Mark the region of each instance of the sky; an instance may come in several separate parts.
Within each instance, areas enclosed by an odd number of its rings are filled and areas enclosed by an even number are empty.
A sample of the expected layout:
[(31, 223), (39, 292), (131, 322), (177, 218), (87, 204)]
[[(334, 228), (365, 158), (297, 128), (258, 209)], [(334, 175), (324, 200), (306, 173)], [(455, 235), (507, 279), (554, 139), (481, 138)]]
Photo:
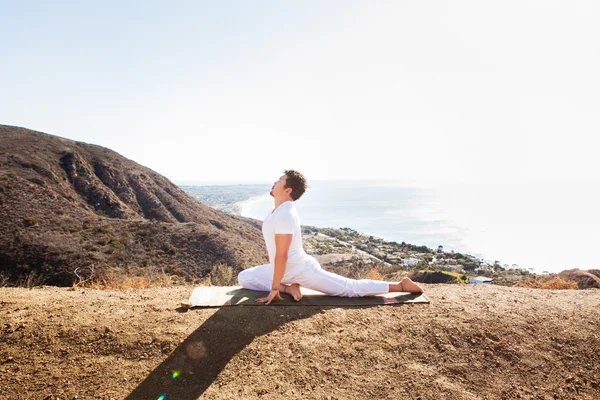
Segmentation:
[(484, 182), (554, 181), (599, 183), (600, 79), (600, 3), (592, 1), (366, 1), (345, 0), (293, 1), (21, 1), (0, 1), (0, 124), (19, 126), (109, 148), (180, 183), (205, 181), (272, 182), (287, 168), (299, 169), (310, 179), (446, 181)]

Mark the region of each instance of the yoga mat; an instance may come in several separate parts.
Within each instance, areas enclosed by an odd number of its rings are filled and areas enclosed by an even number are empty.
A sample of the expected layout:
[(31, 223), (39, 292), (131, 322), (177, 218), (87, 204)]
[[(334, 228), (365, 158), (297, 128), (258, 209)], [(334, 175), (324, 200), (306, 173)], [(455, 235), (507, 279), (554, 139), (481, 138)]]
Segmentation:
[[(286, 293), (280, 294), (284, 300), (274, 300), (268, 305), (301, 306), (324, 305), (346, 306), (367, 305), (389, 305), (409, 303), (429, 303), (429, 299), (423, 294), (397, 293), (391, 293), (375, 296), (355, 297), (351, 298), (345, 297), (329, 296), (317, 291), (303, 288), (300, 288), (304, 298), (297, 302), (293, 300), (292, 296)], [(229, 286), (225, 287), (213, 286), (201, 286), (194, 289), (188, 302), (182, 302), (181, 306), (186, 308), (197, 307), (248, 306), (264, 306), (264, 303), (256, 303), (256, 299), (268, 296), (269, 292), (260, 291), (256, 291), (245, 289), (240, 286)]]

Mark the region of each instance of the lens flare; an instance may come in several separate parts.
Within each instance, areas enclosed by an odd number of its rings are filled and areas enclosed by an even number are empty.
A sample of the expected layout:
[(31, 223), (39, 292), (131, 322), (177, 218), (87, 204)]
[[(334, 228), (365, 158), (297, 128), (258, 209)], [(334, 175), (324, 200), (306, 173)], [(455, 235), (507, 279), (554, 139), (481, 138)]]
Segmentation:
[(165, 395), (164, 393), (160, 395), (157, 400), (165, 400), (166, 398), (166, 393)]
[(176, 379), (180, 374), (180, 371), (178, 370), (174, 370), (176, 371), (173, 371), (172, 375), (172, 379)]
[(200, 342), (193, 342), (189, 344), (186, 348), (186, 353), (188, 357), (194, 360), (198, 360), (203, 358), (207, 356), (207, 350), (203, 342), (199, 341)]

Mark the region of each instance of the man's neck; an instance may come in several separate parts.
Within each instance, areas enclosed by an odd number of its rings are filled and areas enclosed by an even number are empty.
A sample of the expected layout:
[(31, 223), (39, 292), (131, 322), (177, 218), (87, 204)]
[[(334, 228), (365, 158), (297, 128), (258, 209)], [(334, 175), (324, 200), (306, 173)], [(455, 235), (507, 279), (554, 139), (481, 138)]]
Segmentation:
[(289, 201), (293, 201), (292, 200), (291, 198), (278, 198), (274, 199), (274, 209), (276, 209), (282, 204), (285, 202)]

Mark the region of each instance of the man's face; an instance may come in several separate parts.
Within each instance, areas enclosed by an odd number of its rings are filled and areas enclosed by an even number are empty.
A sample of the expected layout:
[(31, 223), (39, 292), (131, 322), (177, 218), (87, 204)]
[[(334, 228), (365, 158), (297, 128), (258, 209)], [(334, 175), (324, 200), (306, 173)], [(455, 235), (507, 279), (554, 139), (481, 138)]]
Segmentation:
[(280, 177), (278, 181), (274, 182), (273, 186), (271, 190), (270, 195), (274, 197), (280, 197), (284, 195), (286, 190), (291, 190), (285, 188), (287, 176), (285, 174)]

